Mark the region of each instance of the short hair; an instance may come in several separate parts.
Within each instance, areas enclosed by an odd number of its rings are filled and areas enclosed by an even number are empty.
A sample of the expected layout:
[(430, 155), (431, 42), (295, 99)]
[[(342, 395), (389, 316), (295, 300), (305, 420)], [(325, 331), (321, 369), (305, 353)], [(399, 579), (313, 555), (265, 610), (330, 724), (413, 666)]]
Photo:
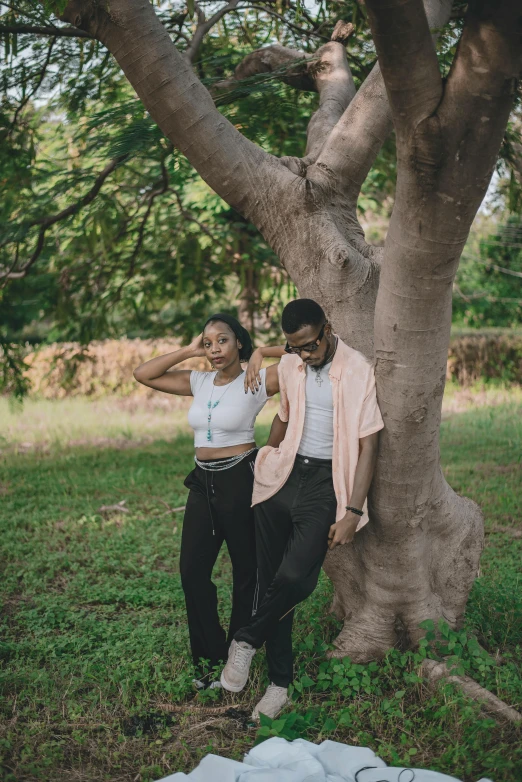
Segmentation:
[(327, 320), (325, 313), (321, 306), (315, 300), (304, 298), (290, 301), (285, 307), (282, 314), (282, 328), (285, 333), (292, 334), (306, 326), (319, 326), (325, 323)]

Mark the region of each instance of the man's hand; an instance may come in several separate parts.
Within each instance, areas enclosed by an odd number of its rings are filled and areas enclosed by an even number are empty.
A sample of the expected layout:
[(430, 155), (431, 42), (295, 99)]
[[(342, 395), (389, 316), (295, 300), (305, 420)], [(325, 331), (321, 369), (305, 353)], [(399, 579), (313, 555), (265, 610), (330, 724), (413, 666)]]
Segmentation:
[(330, 527), (328, 538), (328, 546), (330, 550), (334, 549), (337, 545), (343, 545), (352, 542), (355, 534), (356, 529), (360, 520), (359, 516), (349, 511), (344, 517)]

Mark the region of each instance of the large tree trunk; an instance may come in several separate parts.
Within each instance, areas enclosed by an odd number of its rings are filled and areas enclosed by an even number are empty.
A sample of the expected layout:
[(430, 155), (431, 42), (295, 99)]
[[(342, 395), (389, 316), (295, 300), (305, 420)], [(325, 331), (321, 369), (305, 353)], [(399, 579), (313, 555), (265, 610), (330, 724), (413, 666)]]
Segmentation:
[[(171, 42), (148, 2), (141, 0), (70, 0), (62, 17), (100, 40), (110, 49), (154, 119), (212, 187), (260, 230), (296, 283), (300, 294), (320, 301), (342, 339), (375, 360), (378, 396), (385, 424), (380, 443), (377, 469), (370, 496), (370, 522), (356, 537), (355, 542), (328, 555), (325, 567), (335, 586), (334, 609), (344, 622), (335, 653), (361, 661), (383, 656), (392, 645), (416, 643), (422, 620), (443, 618), (453, 627), (460, 625), (483, 545), (483, 521), (477, 505), (456, 495), (443, 479), (439, 459), (439, 427), (451, 317), (451, 286), (471, 223), (488, 185), (513, 100), (513, 82), (521, 70), (516, 1), (471, 3), (465, 29), (447, 84), (442, 83), (422, 0), (366, 0), (382, 71), (377, 66), (356, 95), (342, 43), (334, 40), (320, 49), (313, 63), (299, 64), (290, 76), (295, 83), (313, 84), (320, 94), (320, 106), (309, 126), (307, 156), (277, 160), (246, 140), (215, 108), (210, 97)], [(356, 216), (357, 196), (376, 154), (391, 128), (392, 116), (397, 134), (398, 174), (396, 202), (384, 251), (367, 244)], [(431, 28), (443, 27), (451, 10), (450, 0), (425, 0)], [(250, 56), (247, 72), (268, 68), (266, 58)], [(286, 49), (269, 54), (297, 61)]]

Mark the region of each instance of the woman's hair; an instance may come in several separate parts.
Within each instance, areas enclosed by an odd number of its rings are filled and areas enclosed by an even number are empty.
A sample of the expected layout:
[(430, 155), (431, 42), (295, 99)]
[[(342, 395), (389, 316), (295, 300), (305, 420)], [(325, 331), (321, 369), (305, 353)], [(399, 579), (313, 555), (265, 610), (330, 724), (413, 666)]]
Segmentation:
[(328, 320), (323, 310), (319, 304), (311, 299), (301, 298), (289, 302), (285, 307), (282, 314), (282, 328), (285, 333), (289, 334), (293, 334), (305, 326), (320, 326)]
[(252, 341), (248, 331), (243, 327), (235, 317), (224, 313), (216, 313), (209, 318), (204, 325), (203, 332), (208, 324), (217, 321), (225, 323), (232, 331), (241, 344), (242, 347), (239, 350), (239, 357), (240, 361), (249, 361), (253, 351)]

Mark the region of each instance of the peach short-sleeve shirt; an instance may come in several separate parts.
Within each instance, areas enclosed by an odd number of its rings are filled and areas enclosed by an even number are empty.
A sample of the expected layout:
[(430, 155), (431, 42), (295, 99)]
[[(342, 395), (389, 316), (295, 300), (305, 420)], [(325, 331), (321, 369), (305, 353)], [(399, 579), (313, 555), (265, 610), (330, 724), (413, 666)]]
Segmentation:
[[(332, 387), (334, 433), (332, 459), (332, 475), (337, 504), (336, 522), (344, 516), (352, 492), (355, 472), (359, 456), (359, 440), (382, 429), (384, 425), (377, 402), (373, 366), (363, 355), (339, 340), (329, 373)], [(258, 504), (270, 498), (286, 483), (292, 469), (303, 432), (305, 412), (305, 367), (297, 354), (284, 355), (278, 367), (280, 391), (280, 402), (279, 417), (288, 424), (285, 437), (278, 448), (265, 446), (259, 450), (255, 465), (255, 478), (252, 505)], [(366, 501), (357, 530), (368, 522)]]

